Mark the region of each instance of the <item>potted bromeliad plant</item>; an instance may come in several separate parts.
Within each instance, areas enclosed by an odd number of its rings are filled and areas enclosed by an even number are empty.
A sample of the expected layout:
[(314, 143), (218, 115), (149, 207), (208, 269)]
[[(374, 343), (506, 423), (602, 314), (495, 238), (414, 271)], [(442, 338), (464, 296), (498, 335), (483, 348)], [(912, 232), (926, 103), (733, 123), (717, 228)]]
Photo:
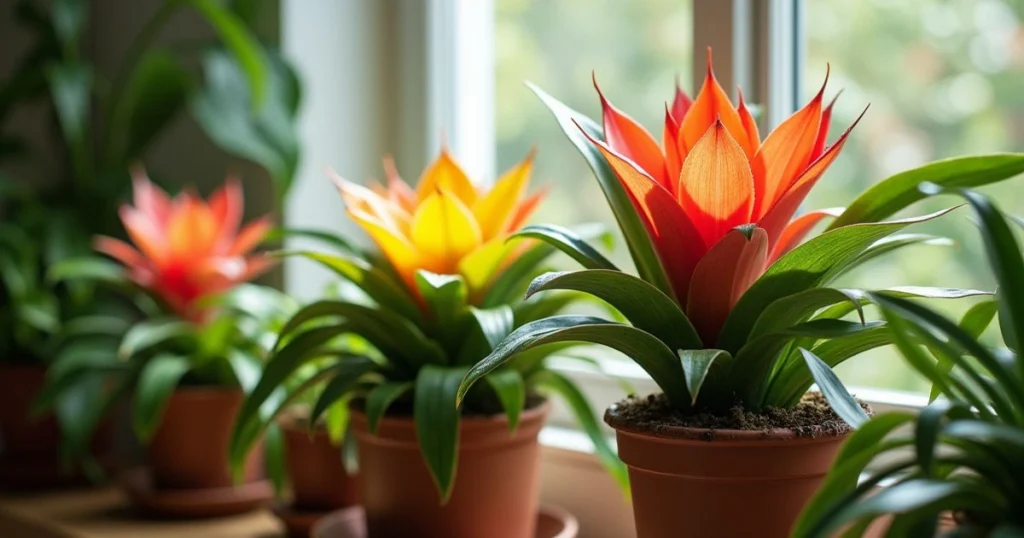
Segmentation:
[[(909, 225), (942, 215), (882, 221), (923, 197), (915, 188), (921, 180), (969, 186), (1000, 180), (1024, 171), (1024, 155), (957, 158), (900, 174), (876, 185), (843, 210), (814, 211), (792, 219), (800, 203), (841, 151), (850, 129), (828, 145), (830, 109), (822, 104), (824, 90), (762, 140), (743, 99), (735, 109), (714, 76), (710, 66), (702, 88), (693, 101), (680, 90), (665, 115), (663, 148), (642, 127), (602, 98), (603, 128), (535, 88), (596, 175), (626, 240), (638, 273), (635, 277), (597, 256), (579, 238), (544, 236), (545, 241), (576, 253), (585, 270), (545, 274), (530, 283), (530, 301), (556, 290), (575, 290), (596, 296), (619, 310), (629, 323), (587, 316), (549, 316), (520, 326), (469, 372), (459, 389), (460, 401), (486, 376), (550, 344), (595, 343), (617, 349), (644, 368), (663, 392), (611, 406), (604, 418), (617, 432), (619, 455), (629, 469), (636, 529), (641, 538), (677, 537), (684, 530), (698, 536), (785, 536), (826, 472), (839, 445), (864, 414), (829, 368), (889, 340), (883, 323), (840, 320), (872, 297), (863, 291), (829, 287), (835, 278), (871, 258), (921, 240), (920, 236), (891, 236)], [(908, 287), (888, 291), (896, 296), (954, 298), (981, 292)], [(800, 245), (814, 223), (835, 216), (827, 230)], [(830, 407), (819, 393), (806, 393), (814, 382), (834, 401)], [(799, 346), (811, 350), (821, 360), (806, 359)]]
[[(231, 456), (238, 465), (273, 414), (258, 415), (268, 397), (304, 363), (330, 358), (310, 380), (324, 385), (307, 419), (312, 424), (335, 403), (350, 401), (351, 427), (357, 441), (361, 499), (370, 536), (406, 536), (411, 528), (426, 536), (479, 537), (482, 528), (495, 538), (526, 538), (533, 535), (538, 515), (539, 459), (537, 436), (550, 407), (541, 391), (559, 393), (587, 428), (605, 462), (623, 479), (625, 474), (599, 432), (593, 412), (578, 390), (562, 376), (545, 368), (545, 360), (557, 347), (541, 350), (513, 367), (494, 369), (456, 408), (456, 389), (469, 369), (515, 328), (557, 312), (572, 301), (576, 294), (554, 294), (521, 302), (527, 283), (541, 271), (537, 267), (556, 249), (536, 241), (506, 242), (511, 233), (520, 229), (542, 199), (543, 193), (526, 196), (532, 162), (529, 158), (505, 174), (489, 189), (475, 186), (449, 154), (443, 151), (412, 190), (389, 165), (387, 185), (369, 189), (334, 177), (350, 217), (365, 230), (379, 249), (368, 253), (351, 250), (339, 253), (297, 252), (326, 266), (352, 285), (341, 288), (341, 297), (315, 302), (301, 309), (284, 327), (261, 380), (244, 405), (234, 433)], [(359, 335), (372, 346), (364, 353), (336, 352), (327, 345), (341, 335)], [(563, 235), (565, 230), (544, 227), (532, 235)]]
[[(63, 393), (51, 416), (29, 419), (29, 402), (43, 385), (50, 364), (75, 356), (116, 355), (117, 337), (131, 321), (118, 298), (88, 282), (70, 283), (46, 278), (47, 267), (90, 253), (90, 240), (95, 234), (121, 236), (116, 209), (130, 191), (129, 166), (148, 156), (170, 126), (189, 114), (217, 146), (229, 153), (259, 162), (267, 169), (281, 197), (286, 191), (297, 164), (295, 118), (299, 100), (298, 82), (292, 70), (273, 49), (260, 42), (254, 29), (267, 1), (168, 0), (154, 3), (153, 16), (133, 34), (127, 51), (109, 74), (91, 62), (83, 44), (90, 27), (90, 2), (83, 0), (52, 2), (21, 0), (4, 3), (3, 7), (24, 32), (28, 44), (0, 85), (0, 167), (16, 162), (27, 178), (0, 177), (0, 276), (0, 438), (0, 486), (50, 487), (81, 478), (79, 470), (98, 470), (80, 449), (104, 417), (96, 415), (100, 407), (81, 404), (99, 402), (105, 382), (99, 374)], [(200, 45), (157, 39), (170, 22), (185, 11), (200, 17), (216, 34)], [(45, 111), (44, 144), (36, 148), (17, 129), (16, 115), (27, 107)], [(97, 456), (104, 456), (105, 435), (94, 438)]]
[[(239, 181), (230, 179), (206, 201), (187, 190), (171, 199), (139, 172), (134, 181), (134, 206), (123, 205), (119, 214), (133, 245), (102, 235), (95, 240), (95, 248), (118, 262), (90, 258), (71, 260), (51, 269), (52, 274), (67, 281), (94, 279), (124, 291), (139, 319), (119, 337), (116, 354), (63, 355), (51, 366), (46, 385), (36, 401), (38, 410), (45, 410), (66, 393), (101, 376), (105, 387), (99, 405), (106, 410), (126, 394), (132, 398), (134, 433), (147, 447), (145, 468), (124, 474), (123, 485), (134, 502), (145, 509), (172, 516), (204, 516), (244, 511), (267, 501), (273, 492), (263, 473), (261, 455), (255, 452), (244, 464), (244, 485), (234, 486), (227, 460), (230, 431), (247, 391), (254, 387), (274, 334), (298, 306), (278, 291), (244, 283), (268, 269), (273, 261), (265, 254), (253, 253), (272, 225), (266, 217), (242, 226), (243, 196)], [(104, 337), (84, 332), (79, 338)]]
[[(1024, 528), (1024, 480), (1020, 471), (1024, 463), (1024, 363), (1020, 360), (1018, 344), (1024, 336), (1024, 261), (1010, 222), (1024, 223), (1001, 213), (987, 198), (971, 190), (961, 192), (976, 213), (989, 263), (999, 285), (999, 300), (977, 303), (957, 323), (921, 305), (897, 297), (883, 296), (874, 297), (889, 326), (890, 336), (909, 364), (933, 383), (933, 397), (942, 396), (918, 413), (894, 412), (878, 415), (860, 427), (842, 448), (824, 484), (802, 516), (793, 534), (800, 537), (859, 536), (884, 528), (887, 536), (937, 536), (942, 529), (946, 536), (1018, 536)], [(978, 340), (998, 311), (999, 325), (1007, 348), (991, 348)], [(892, 516), (887, 523), (873, 521), (885, 515)], [(939, 192), (932, 185), (927, 192)]]

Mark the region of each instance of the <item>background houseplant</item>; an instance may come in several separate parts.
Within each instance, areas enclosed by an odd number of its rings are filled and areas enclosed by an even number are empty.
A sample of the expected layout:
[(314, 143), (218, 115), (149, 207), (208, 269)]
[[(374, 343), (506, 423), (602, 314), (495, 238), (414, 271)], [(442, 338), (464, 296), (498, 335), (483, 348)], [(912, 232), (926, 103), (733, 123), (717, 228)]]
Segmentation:
[[(239, 181), (231, 179), (206, 202), (187, 190), (172, 200), (143, 176), (136, 176), (134, 206), (124, 205), (119, 213), (135, 247), (110, 237), (98, 236), (95, 248), (119, 261), (123, 266), (97, 259), (72, 260), (52, 268), (56, 277), (101, 279), (128, 292), (142, 319), (117, 338), (117, 353), (63, 354), (51, 365), (46, 386), (35, 403), (43, 411), (64, 395), (99, 378), (105, 383), (98, 399), (80, 404), (105, 411), (125, 393), (133, 393), (133, 429), (148, 448), (147, 474), (131, 474), (126, 483), (135, 500), (144, 507), (172, 515), (207, 515), (240, 511), (267, 499), (271, 490), (266, 483), (234, 493), (226, 459), (230, 430), (246, 390), (253, 388), (274, 333), (298, 306), (279, 291), (243, 284), (271, 267), (271, 260), (264, 254), (249, 254), (263, 239), (272, 224), (265, 217), (240, 228), (244, 203)], [(163, 488), (219, 491), (220, 495), (174, 501), (159, 498)], [(251, 458), (246, 465), (246, 481), (253, 482), (263, 477), (259, 458)], [(85, 331), (79, 338), (89, 341), (112, 338), (110, 334)]]
[[(39, 450), (22, 451), (14, 445), (32, 431), (26, 423), (27, 401), (42, 383), (45, 365), (65, 355), (116, 355), (116, 334), (127, 326), (125, 305), (88, 282), (68, 283), (46, 278), (46, 268), (89, 253), (92, 234), (120, 235), (115, 208), (129, 192), (128, 165), (143, 158), (170, 124), (189, 110), (215, 143), (232, 154), (255, 160), (268, 168), (282, 196), (290, 183), (298, 156), (294, 124), (299, 98), (298, 83), (290, 68), (272, 51), (259, 42), (251, 28), (264, 2), (218, 2), (207, 0), (167, 0), (138, 32), (125, 56), (108, 80), (89, 60), (82, 40), (88, 28), (89, 1), (67, 0), (49, 3), (20, 0), (10, 3), (16, 18), (34, 40), (0, 90), (0, 166), (25, 173), (26, 178), (0, 175), (0, 214), (3, 218), (4, 246), (0, 251), (4, 272), (0, 317), (6, 321), (0, 329), (0, 379), (25, 389), (23, 397), (9, 403), (0, 431), (16, 428), (25, 435), (10, 436), (0, 460), (3, 469), (36, 468), (40, 472), (19, 476), (0, 475), (0, 482), (52, 483), (57, 477), (53, 464), (57, 447), (64, 448), (66, 464), (85, 442), (80, 439), (99, 420), (94, 407), (79, 405), (75, 400), (97, 401), (103, 380), (98, 377), (64, 394), (54, 409), (68, 443), (57, 443), (52, 420), (44, 419), (36, 429), (52, 440)], [(202, 43), (158, 43), (158, 36), (175, 15), (188, 11), (199, 16), (213, 28), (218, 38)], [(34, 148), (11, 124), (15, 111), (44, 104), (52, 133), (45, 148)], [(78, 339), (78, 332), (105, 331), (111, 338)], [(9, 462), (13, 452), (32, 453), (31, 461)]]
[[(415, 192), (406, 185), (387, 161), (388, 183), (372, 190), (335, 178), (350, 216), (366, 230), (381, 252), (363, 253), (349, 247), (339, 254), (296, 253), (323, 264), (353, 285), (340, 287), (341, 298), (316, 302), (300, 310), (285, 326), (261, 380), (243, 408), (233, 439), (232, 458), (237, 466), (270, 418), (257, 416), (267, 397), (301, 365), (326, 355), (332, 358), (310, 383), (326, 383), (308, 419), (314, 424), (326, 409), (355, 396), (353, 426), (359, 442), (360, 484), (370, 532), (394, 535), (413, 527), (444, 536), (476, 536), (484, 525), (499, 536), (522, 537), (530, 535), (537, 508), (537, 435), (548, 407), (536, 392), (546, 388), (563, 396), (592, 437), (604, 462), (618, 471), (617, 460), (600, 433), (591, 410), (579, 391), (558, 373), (544, 369), (544, 359), (556, 349), (535, 353), (516, 367), (496, 370), (479, 389), (468, 395), (464, 413), (455, 406), (456, 388), (468, 369), (514, 328), (563, 309), (575, 295), (555, 294), (521, 303), (518, 299), (543, 262), (555, 249), (543, 243), (506, 242), (509, 233), (520, 228), (543, 197), (543, 192), (525, 197), (532, 162), (529, 158), (505, 174), (489, 190), (475, 186), (445, 150), (424, 173)], [(363, 354), (336, 353), (330, 342), (344, 334), (358, 334), (374, 347)], [(536, 235), (563, 235), (564, 229), (535, 229)]]
[[(1017, 345), (1024, 336), (1024, 295), (1020, 283), (1024, 273), (1024, 261), (1010, 222), (1023, 223), (1018, 219), (1003, 214), (989, 199), (973, 191), (960, 191), (977, 216), (989, 263), (999, 285), (999, 301), (979, 303), (958, 324), (921, 305), (900, 298), (881, 296), (875, 298), (889, 325), (892, 339), (910, 365), (934, 384), (936, 400), (918, 414), (895, 412), (878, 415), (853, 434), (840, 453), (823, 486), (803, 515), (794, 536), (831, 536), (847, 526), (843, 536), (860, 536), (879, 515), (893, 514), (888, 536), (935, 536), (943, 513), (954, 513), (960, 524), (944, 536), (1014, 536), (1022, 531), (1020, 469), (1024, 445), (1024, 381)], [(1007, 348), (991, 348), (978, 340), (998, 310), (1000, 328)], [(940, 192), (934, 185), (925, 187), (928, 192)], [(858, 480), (867, 471), (869, 479)]]
[[(552, 343), (590, 342), (616, 348), (649, 372), (664, 394), (612, 408), (605, 419), (619, 430), (619, 453), (630, 466), (639, 536), (674, 536), (691, 518), (708, 522), (694, 532), (724, 536), (748, 534), (754, 524), (763, 535), (785, 535), (815, 486), (805, 476), (823, 475), (847, 428), (817, 404), (800, 402), (813, 382), (843, 401), (833, 411), (851, 424), (861, 423), (865, 416), (826, 367), (808, 368), (798, 347), (808, 347), (832, 367), (861, 352), (889, 342), (883, 323), (840, 320), (872, 297), (865, 292), (827, 287), (837, 276), (874, 257), (933, 237), (892, 235), (909, 225), (942, 215), (882, 222), (923, 197), (915, 188), (922, 179), (953, 185), (980, 185), (1013, 176), (1024, 169), (1024, 156), (1014, 155), (971, 157), (936, 163), (889, 178), (871, 188), (846, 209), (815, 211), (789, 221), (805, 196), (840, 152), (850, 129), (828, 146), (829, 111), (821, 93), (761, 141), (754, 121), (742, 100), (735, 109), (710, 70), (695, 101), (678, 90), (671, 107), (666, 106), (664, 150), (645, 130), (602, 98), (604, 129), (534, 87), (594, 171), (623, 232), (639, 276), (635, 277), (592, 255), (577, 237), (544, 238), (576, 254), (585, 271), (546, 274), (532, 282), (528, 296), (547, 290), (573, 290), (592, 294), (617, 308), (630, 323), (580, 316), (547, 317), (519, 328), (469, 372), (459, 391), (463, 395), (478, 379), (520, 353)], [(662, 484), (660, 474), (704, 474), (730, 479), (732, 485), (713, 490), (678, 479)], [(949, 298), (980, 294), (970, 290), (903, 288), (889, 291), (901, 296)], [(750, 518), (732, 518), (727, 500), (743, 493), (759, 499)], [(770, 420), (752, 429), (787, 428), (773, 439), (720, 429), (751, 427), (744, 421), (758, 422), (752, 412)], [(762, 490), (741, 480), (757, 476), (776, 479), (802, 477)], [(838, 215), (825, 233), (797, 246), (818, 221)], [(785, 445), (805, 450), (789, 456), (789, 469), (776, 454)], [(804, 442), (785, 442), (802, 433), (828, 438)], [(726, 453), (720, 446), (737, 445), (718, 468), (710, 462)], [(781, 422), (771, 422), (774, 410), (795, 409)], [(712, 437), (724, 444), (687, 441)], [(738, 465), (766, 457), (764, 465)]]

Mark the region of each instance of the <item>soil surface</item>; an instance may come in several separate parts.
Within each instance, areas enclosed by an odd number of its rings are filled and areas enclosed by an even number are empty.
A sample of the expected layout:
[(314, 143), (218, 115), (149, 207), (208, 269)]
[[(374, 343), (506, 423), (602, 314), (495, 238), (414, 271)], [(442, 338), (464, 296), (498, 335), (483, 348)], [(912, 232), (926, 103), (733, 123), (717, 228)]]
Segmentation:
[[(812, 392), (805, 395), (801, 403), (791, 409), (768, 407), (760, 412), (746, 411), (741, 404), (736, 404), (725, 413), (681, 411), (670, 406), (666, 397), (662, 394), (639, 397), (634, 396), (621, 401), (606, 412), (605, 419), (609, 424), (626, 430), (666, 435), (674, 428), (688, 428), (705, 430), (698, 437), (714, 440), (716, 430), (770, 431), (783, 429), (792, 431), (799, 437), (835, 436), (849, 433), (853, 429), (838, 417), (820, 393)], [(860, 405), (870, 412), (867, 404)]]
[[(488, 398), (484, 399), (466, 400), (461, 407), (463, 417), (486, 418), (498, 415), (504, 415), (505, 411), (497, 399)], [(388, 417), (413, 417), (413, 402), (410, 393), (392, 403), (384, 415)], [(537, 393), (527, 392), (524, 411), (530, 410), (540, 406), (547, 400)], [(365, 400), (361, 398), (352, 401), (352, 405), (360, 410), (365, 411)]]

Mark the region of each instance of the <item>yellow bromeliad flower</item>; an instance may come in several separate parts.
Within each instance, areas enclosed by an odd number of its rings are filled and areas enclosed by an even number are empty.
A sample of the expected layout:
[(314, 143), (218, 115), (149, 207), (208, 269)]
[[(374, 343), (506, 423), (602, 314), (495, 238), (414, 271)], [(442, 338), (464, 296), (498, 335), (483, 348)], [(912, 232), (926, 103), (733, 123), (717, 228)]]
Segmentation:
[(491, 189), (475, 184), (445, 149), (423, 173), (415, 191), (401, 179), (392, 161), (385, 158), (386, 185), (378, 184), (369, 188), (344, 180), (331, 169), (329, 174), (341, 193), (348, 215), (364, 229), (391, 263), (412, 292), (416, 295), (415, 274), (419, 269), (441, 274), (462, 275), (473, 298), (486, 289), (498, 271), (514, 257), (515, 247), (506, 244), (507, 237), (523, 226), (545, 195), (545, 191), (526, 196), (533, 159), (532, 153), (497, 180)]

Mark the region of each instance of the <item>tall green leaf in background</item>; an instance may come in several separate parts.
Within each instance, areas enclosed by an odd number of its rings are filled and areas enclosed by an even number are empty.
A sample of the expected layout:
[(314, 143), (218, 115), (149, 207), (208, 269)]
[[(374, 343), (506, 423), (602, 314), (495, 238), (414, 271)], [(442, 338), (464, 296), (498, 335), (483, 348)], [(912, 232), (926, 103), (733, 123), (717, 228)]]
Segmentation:
[(236, 57), (225, 51), (215, 50), (205, 54), (202, 61), (205, 81), (204, 87), (192, 102), (192, 112), (207, 135), (222, 148), (235, 155), (256, 162), (267, 169), (275, 185), (279, 198), (288, 192), (298, 165), (299, 149), (296, 120), (300, 99), (300, 86), (296, 76), (288, 65), (277, 55), (266, 53), (267, 69), (265, 73), (266, 96), (260, 107), (255, 107), (251, 85), (247, 83), (247, 73)]

